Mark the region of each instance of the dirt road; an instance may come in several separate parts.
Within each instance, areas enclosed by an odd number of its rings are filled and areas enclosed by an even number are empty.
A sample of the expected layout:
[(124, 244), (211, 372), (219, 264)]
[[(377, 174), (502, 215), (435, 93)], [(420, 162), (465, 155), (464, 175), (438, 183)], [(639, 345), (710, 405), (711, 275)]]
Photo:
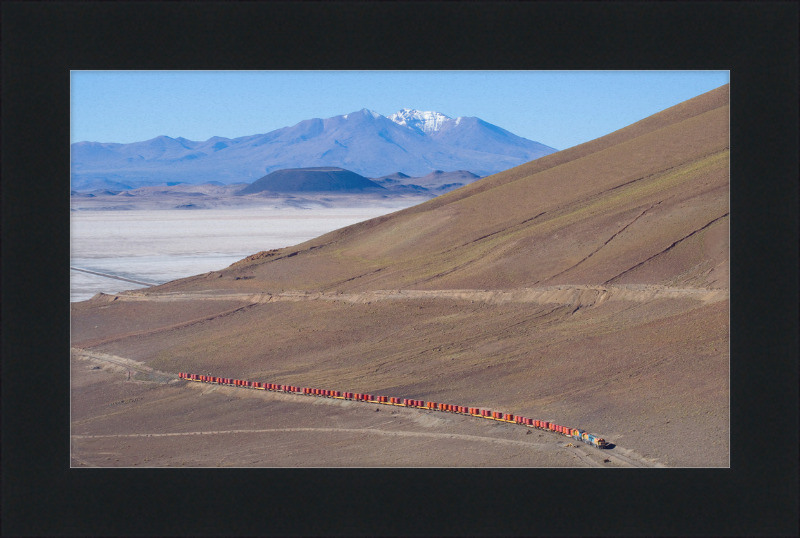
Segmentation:
[(426, 299), (443, 299), (479, 302), (490, 304), (520, 303), (553, 304), (570, 304), (578, 306), (593, 306), (609, 301), (624, 301), (645, 302), (657, 299), (690, 299), (706, 304), (729, 299), (729, 289), (674, 288), (652, 285), (609, 285), (599, 286), (577, 285), (553, 286), (504, 290), (382, 290), (347, 293), (288, 291), (280, 293), (237, 293), (208, 291), (184, 293), (150, 293), (140, 290), (130, 291), (115, 295), (103, 295), (96, 300), (113, 301), (148, 301), (163, 302), (209, 300), (216, 301), (239, 301), (255, 304), (283, 301), (338, 301), (359, 304), (383, 301)]

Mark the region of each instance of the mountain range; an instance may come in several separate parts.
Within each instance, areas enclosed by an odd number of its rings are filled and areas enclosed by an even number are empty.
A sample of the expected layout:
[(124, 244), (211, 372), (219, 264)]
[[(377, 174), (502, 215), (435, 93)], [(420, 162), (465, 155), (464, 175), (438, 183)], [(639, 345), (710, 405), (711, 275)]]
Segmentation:
[(413, 176), (423, 176), (437, 170), (469, 170), (480, 177), (493, 174), (555, 152), (554, 148), (521, 137), (475, 117), (450, 118), (441, 113), (404, 109), (387, 117), (370, 110), (363, 110), (326, 119), (314, 118), (267, 133), (233, 138), (213, 137), (203, 142), (165, 136), (128, 144), (92, 142), (79, 142), (71, 145), (71, 190), (82, 191), (99, 189), (124, 190), (150, 185), (222, 183), (250, 183), (276, 170), (289, 168), (340, 167), (369, 178), (376, 178), (399, 172)]

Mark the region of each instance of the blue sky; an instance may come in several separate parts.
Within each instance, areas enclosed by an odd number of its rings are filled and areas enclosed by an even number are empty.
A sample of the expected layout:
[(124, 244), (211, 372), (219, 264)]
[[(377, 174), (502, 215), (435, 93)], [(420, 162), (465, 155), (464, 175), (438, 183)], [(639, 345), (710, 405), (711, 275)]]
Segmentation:
[(312, 118), (326, 118), (367, 108), (387, 116), (403, 108), (438, 111), (450, 117), (475, 116), (518, 135), (561, 150), (603, 136), (664, 109), (728, 83), (729, 71), (72, 71), (71, 76), (71, 142), (87, 141), (127, 143), (146, 140), (162, 135), (203, 141), (216, 135), (231, 138), (264, 133)]

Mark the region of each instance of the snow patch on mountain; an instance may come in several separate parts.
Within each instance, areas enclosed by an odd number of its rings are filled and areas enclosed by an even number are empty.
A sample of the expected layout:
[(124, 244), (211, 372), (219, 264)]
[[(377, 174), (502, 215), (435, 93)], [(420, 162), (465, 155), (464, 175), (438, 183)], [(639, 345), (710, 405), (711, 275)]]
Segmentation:
[[(379, 118), (383, 117), (382, 115), (366, 108), (364, 108), (357, 112), (366, 115), (370, 115), (374, 118)], [(346, 114), (342, 116), (345, 120), (346, 119), (351, 115), (356, 113), (349, 113), (351, 114)]]
[(434, 111), (419, 111), (415, 109), (409, 109), (405, 108), (387, 118), (400, 125), (417, 129), (427, 134), (433, 132), (440, 130), (443, 124), (452, 120), (448, 116)]

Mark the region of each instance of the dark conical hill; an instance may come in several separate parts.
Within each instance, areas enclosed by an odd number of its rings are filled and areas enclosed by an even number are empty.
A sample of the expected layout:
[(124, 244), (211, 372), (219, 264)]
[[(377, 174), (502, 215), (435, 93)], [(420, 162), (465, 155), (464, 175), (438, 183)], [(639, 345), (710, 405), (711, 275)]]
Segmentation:
[(281, 193), (304, 192), (360, 192), (374, 190), (384, 190), (382, 186), (362, 176), (351, 171), (335, 167), (315, 167), (311, 168), (283, 169), (272, 172), (249, 185), (238, 193), (241, 194), (251, 194), (266, 191)]

